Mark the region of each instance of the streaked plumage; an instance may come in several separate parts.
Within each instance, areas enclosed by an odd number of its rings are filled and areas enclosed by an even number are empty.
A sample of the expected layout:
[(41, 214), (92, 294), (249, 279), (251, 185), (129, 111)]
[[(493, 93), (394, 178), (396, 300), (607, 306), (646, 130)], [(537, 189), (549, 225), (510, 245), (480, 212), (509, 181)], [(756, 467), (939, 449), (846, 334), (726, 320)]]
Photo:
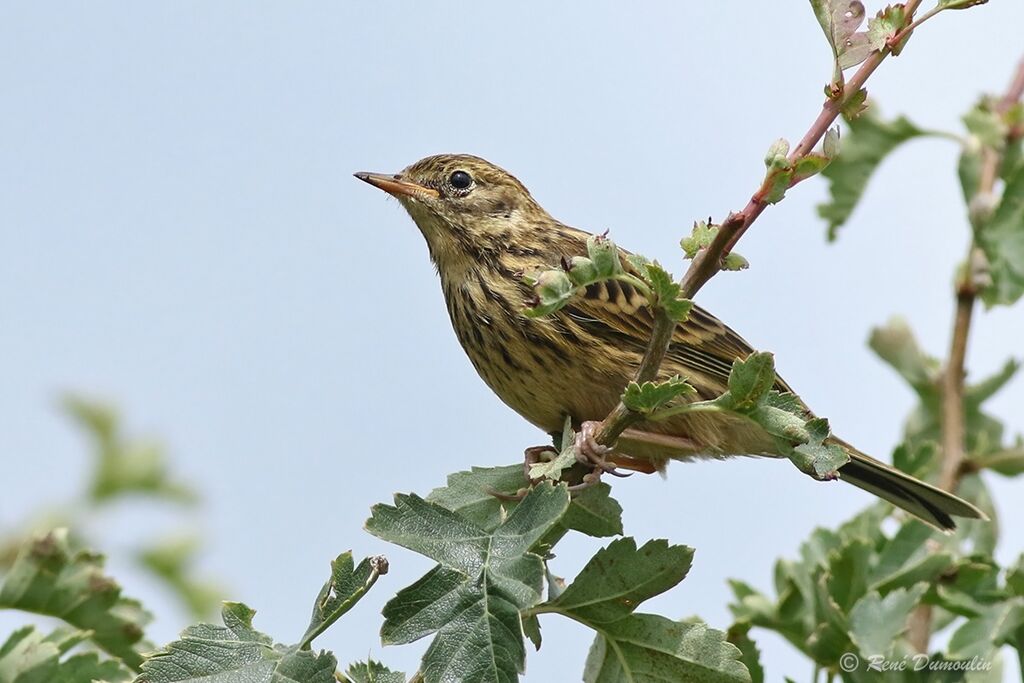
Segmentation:
[[(578, 422), (604, 419), (641, 362), (653, 320), (644, 298), (625, 282), (609, 281), (593, 285), (561, 311), (537, 320), (522, 313), (533, 293), (523, 282), (522, 273), (556, 266), (561, 259), (586, 254), (587, 233), (558, 222), (543, 209), (515, 177), (481, 158), (465, 155), (439, 155), (423, 159), (395, 175), (356, 174), (397, 197), (420, 228), (439, 274), (449, 314), (459, 341), (482, 378), (503, 401), (528, 420), (551, 434), (559, 431), (566, 414)], [(644, 423), (626, 432), (617, 445), (617, 453), (659, 469), (667, 460), (738, 455), (778, 456), (775, 439), (744, 418), (704, 413), (684, 415), (657, 423)], [(734, 331), (705, 310), (695, 305), (689, 319), (678, 327), (660, 373), (664, 377), (680, 374), (698, 390), (697, 401), (722, 394), (734, 359), (746, 357), (753, 349)], [(978, 517), (982, 514), (969, 504), (851, 449), (853, 460), (840, 471), (843, 479), (890, 501), (940, 528), (952, 528), (951, 515)], [(777, 389), (792, 391), (780, 378)]]

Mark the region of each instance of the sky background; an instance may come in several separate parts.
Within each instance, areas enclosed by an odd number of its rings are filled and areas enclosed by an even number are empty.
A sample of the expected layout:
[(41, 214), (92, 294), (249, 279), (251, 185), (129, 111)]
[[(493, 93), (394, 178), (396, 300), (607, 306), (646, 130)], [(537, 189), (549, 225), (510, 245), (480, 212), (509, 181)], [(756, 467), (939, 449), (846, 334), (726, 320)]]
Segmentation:
[[(454, 338), (422, 237), (396, 202), (351, 177), (358, 170), (393, 172), (429, 153), (468, 152), (486, 157), (519, 176), (551, 214), (683, 270), (677, 244), (694, 219), (740, 208), (761, 180), (763, 153), (778, 136), (798, 139), (817, 114), (830, 69), (830, 52), (806, 1), (711, 3), (32, 2), (0, 2), (0, 450), (6, 481), (0, 507), (0, 529), (17, 526), (35, 510), (79, 491), (90, 464), (83, 440), (56, 408), (61, 392), (74, 390), (109, 398), (122, 407), (131, 431), (165, 439), (178, 475), (198, 484), (205, 501), (195, 518), (209, 541), (200, 566), (259, 612), (256, 625), (283, 642), (298, 640), (331, 558), (349, 547), (359, 556), (386, 553), (393, 571), (317, 645), (335, 649), (342, 663), (371, 656), (411, 673), (427, 642), (382, 649), (377, 634), (382, 603), (431, 567), (427, 559), (378, 541), (361, 529), (370, 507), (398, 491), (426, 493), (460, 468), (516, 462), (542, 435), (503, 405), (480, 381)], [(740, 245), (752, 269), (714, 278), (698, 299), (761, 349), (775, 351), (781, 373), (841, 436), (886, 459), (915, 398), (865, 346), (868, 329), (894, 315), (906, 316), (930, 352), (945, 356), (952, 309), (951, 274), (967, 240), (952, 142), (928, 139), (909, 144), (885, 163), (838, 243), (828, 246), (813, 207), (825, 197), (825, 182), (812, 179), (766, 212)], [(696, 546), (695, 564), (685, 582), (650, 606), (669, 616), (699, 615), (718, 628), (728, 627), (729, 576), (768, 590), (775, 558), (792, 555), (815, 525), (835, 526), (871, 500), (853, 487), (815, 483), (784, 462), (742, 460), (671, 466), (667, 480), (639, 476), (614, 483), (629, 534)], [(907, 113), (925, 127), (953, 129), (980, 91), (1002, 91), (1019, 56), (1024, 3), (998, 0), (980, 8), (943, 14), (917, 32), (903, 56), (887, 61), (868, 84), (884, 113)], [(173, 515), (144, 514), (129, 505), (93, 524), (114, 553), (113, 572), (160, 615), (151, 636), (164, 643), (184, 625), (184, 617), (156, 584), (117, 559), (117, 551), (153, 528), (174, 531)], [(544, 621), (544, 648), (528, 655), (527, 681), (578, 680), (591, 636), (581, 626), (553, 617)], [(978, 314), (967, 361), (977, 378), (1021, 351), (1024, 318), (1020, 308)], [(756, 630), (769, 678), (806, 680), (811, 666), (780, 639)], [(560, 544), (555, 571), (571, 577), (604, 541), (573, 537)], [(989, 404), (1014, 432), (1024, 429), (1024, 382), (1018, 380)], [(1024, 518), (1020, 486), (992, 477), (1003, 519)], [(1008, 561), (1024, 547), (1024, 526), (1005, 525), (1000, 557)], [(21, 616), (0, 615), (4, 632)]]

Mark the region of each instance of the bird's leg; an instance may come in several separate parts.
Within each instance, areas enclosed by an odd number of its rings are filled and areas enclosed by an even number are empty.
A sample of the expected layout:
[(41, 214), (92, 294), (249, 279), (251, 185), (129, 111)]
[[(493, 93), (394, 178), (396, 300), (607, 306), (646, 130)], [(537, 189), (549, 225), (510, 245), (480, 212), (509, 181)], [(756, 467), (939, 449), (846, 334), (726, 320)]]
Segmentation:
[(576, 433), (575, 450), (577, 458), (580, 462), (593, 468), (595, 473), (607, 473), (620, 477), (629, 477), (631, 473), (620, 472), (613, 464), (608, 463), (608, 457), (615, 449), (597, 442), (596, 435), (601, 423), (597, 421), (586, 421), (581, 424), (580, 431)]

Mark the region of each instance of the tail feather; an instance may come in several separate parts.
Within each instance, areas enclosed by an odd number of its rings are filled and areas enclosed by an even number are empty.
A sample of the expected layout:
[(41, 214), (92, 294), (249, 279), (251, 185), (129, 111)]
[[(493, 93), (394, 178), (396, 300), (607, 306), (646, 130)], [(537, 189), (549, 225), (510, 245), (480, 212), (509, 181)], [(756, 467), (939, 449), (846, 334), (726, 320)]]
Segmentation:
[(852, 459), (839, 470), (841, 479), (875, 495), (906, 511), (938, 529), (949, 532), (957, 528), (952, 516), (987, 520), (985, 513), (973, 505), (952, 494), (917, 479), (858, 451), (843, 442), (836, 440), (847, 449)]

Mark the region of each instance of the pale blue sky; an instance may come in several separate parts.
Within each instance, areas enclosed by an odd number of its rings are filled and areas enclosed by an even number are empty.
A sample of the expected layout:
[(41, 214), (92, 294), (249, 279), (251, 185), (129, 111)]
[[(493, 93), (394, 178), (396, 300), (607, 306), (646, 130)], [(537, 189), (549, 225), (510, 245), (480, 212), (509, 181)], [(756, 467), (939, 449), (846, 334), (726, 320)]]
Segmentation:
[[(345, 661), (373, 656), (411, 672), (425, 644), (381, 649), (377, 635), (383, 601), (429, 568), (428, 560), (376, 540), (361, 529), (370, 506), (401, 490), (425, 493), (458, 468), (511, 463), (542, 437), (489, 393), (457, 346), (421, 236), (398, 205), (350, 176), (356, 170), (394, 171), (429, 153), (470, 151), (514, 172), (556, 217), (599, 232), (682, 271), (676, 244), (693, 220), (741, 207), (760, 179), (764, 150), (778, 137), (798, 138), (816, 114), (830, 69), (828, 50), (806, 1), (717, 3), (149, 2), (1, 3), (0, 10), (0, 455), (16, 486), (5, 486), (0, 525), (14, 524), (31, 510), (76, 489), (87, 465), (81, 441), (55, 410), (55, 397), (66, 388), (97, 393), (122, 405), (134, 430), (164, 437), (183, 476), (200, 483), (207, 501), (199, 519), (211, 542), (202, 567), (228, 582), (230, 597), (258, 608), (257, 625), (281, 640), (297, 640), (330, 558), (346, 548), (389, 555), (393, 572), (321, 642)], [(934, 353), (945, 351), (951, 312), (950, 279), (967, 239), (949, 141), (914, 142), (886, 163), (838, 245), (827, 246), (813, 208), (825, 185), (811, 180), (765, 214), (739, 247), (753, 268), (714, 279), (699, 299), (760, 348), (775, 351), (782, 373), (842, 436), (887, 458), (914, 398), (864, 346), (869, 327), (904, 314)], [(775, 557), (792, 553), (815, 525), (835, 525), (871, 500), (851, 487), (815, 483), (783, 462), (738, 461), (673, 466), (666, 481), (641, 477), (614, 483), (630, 534), (694, 545), (698, 553), (687, 581), (651, 606), (671, 616), (698, 614), (720, 629), (728, 626), (728, 576), (768, 589)], [(904, 56), (886, 63), (868, 86), (887, 113), (907, 113), (927, 127), (951, 127), (980, 91), (1003, 89), (1019, 51), (1024, 3), (996, 0), (987, 6), (941, 16), (915, 34)], [(529, 656), (527, 681), (577, 680), (590, 640), (584, 629), (552, 617), (545, 622), (545, 647)], [(1020, 310), (979, 314), (969, 357), (971, 371), (988, 374), (1021, 349), (1024, 319)], [(810, 666), (780, 640), (755, 631), (771, 680), (808, 678)], [(183, 621), (147, 579), (116, 563), (129, 592), (144, 597), (161, 613), (152, 635), (165, 642)], [(990, 405), (1016, 431), (1023, 429), (1024, 382), (1017, 381)], [(555, 570), (570, 577), (601, 543), (574, 538), (560, 545)], [(1024, 515), (1020, 486), (992, 479), (1005, 519)], [(115, 545), (146, 529), (148, 518), (111, 521)], [(1002, 539), (1004, 560), (1024, 548), (1024, 528), (1009, 524)]]

